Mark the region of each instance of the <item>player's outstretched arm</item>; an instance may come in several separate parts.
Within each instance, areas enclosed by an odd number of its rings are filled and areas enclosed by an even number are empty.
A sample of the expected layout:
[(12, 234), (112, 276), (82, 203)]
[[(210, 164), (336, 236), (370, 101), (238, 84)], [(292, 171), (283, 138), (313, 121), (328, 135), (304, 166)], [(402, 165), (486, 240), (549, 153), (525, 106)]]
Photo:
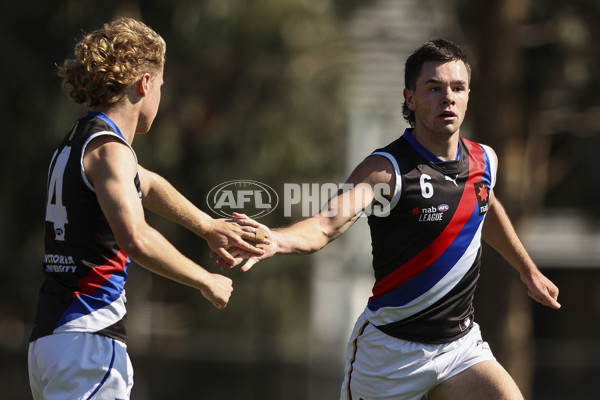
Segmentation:
[(133, 154), (129, 148), (117, 139), (107, 136), (94, 139), (89, 144), (84, 157), (84, 164), (87, 177), (92, 182), (100, 205), (120, 248), (137, 263), (155, 273), (177, 282), (197, 289), (218, 309), (224, 308), (228, 302), (233, 289), (231, 280), (227, 277), (209, 272), (183, 255), (160, 233), (146, 223), (143, 208), (133, 181), (137, 171), (137, 167)]
[(498, 251), (519, 273), (521, 279), (528, 289), (528, 295), (538, 302), (544, 305), (555, 309), (559, 309), (561, 305), (557, 301), (559, 290), (549, 279), (542, 274), (533, 261), (518, 237), (512, 224), (504, 208), (492, 192), (490, 199), (490, 204), (483, 227), (483, 239)]
[[(392, 192), (391, 188), (395, 186), (395, 176), (393, 166), (386, 158), (378, 156), (368, 158), (356, 167), (341, 190), (327, 202), (319, 214), (282, 228), (273, 229), (270, 238), (270, 243), (264, 247), (265, 254), (257, 257), (242, 251), (235, 250), (232, 254), (238, 264), (241, 259), (248, 258), (241, 270), (245, 272), (258, 262), (277, 254), (310, 254), (319, 250), (340, 236), (358, 219), (362, 212), (376, 200), (388, 201), (385, 196), (391, 197)], [(217, 260), (216, 264), (227, 267), (222, 260)]]
[[(270, 240), (263, 248), (265, 254), (258, 256), (240, 249), (235, 249), (230, 253), (234, 259), (234, 263), (227, 263), (224, 259), (219, 259), (214, 263), (225, 270), (237, 265), (246, 260), (240, 270), (245, 272), (252, 268), (258, 262), (274, 256), (276, 254), (310, 254), (317, 251), (338, 237), (354, 223), (359, 216), (358, 213), (351, 218), (347, 218), (344, 222), (341, 218), (336, 218), (329, 216), (325, 216), (322, 212), (315, 216), (302, 220), (288, 227), (272, 229), (271, 232)], [(236, 221), (241, 221), (244, 219), (240, 215), (236, 215)], [(217, 256), (214, 252), (211, 256)], [(335, 201), (335, 197), (330, 202)]]
[[(255, 255), (261, 255), (265, 252), (256, 245), (265, 242), (264, 236), (268, 242), (269, 233), (267, 228), (248, 217), (235, 223), (232, 219), (214, 219), (199, 209), (171, 185), (166, 179), (155, 173), (139, 166), (140, 181), (142, 186), (142, 197), (144, 207), (151, 211), (183, 226), (205, 239), (211, 249), (228, 263), (232, 264), (234, 260), (229, 251), (234, 248), (239, 248)], [(256, 235), (261, 228), (266, 235)]]

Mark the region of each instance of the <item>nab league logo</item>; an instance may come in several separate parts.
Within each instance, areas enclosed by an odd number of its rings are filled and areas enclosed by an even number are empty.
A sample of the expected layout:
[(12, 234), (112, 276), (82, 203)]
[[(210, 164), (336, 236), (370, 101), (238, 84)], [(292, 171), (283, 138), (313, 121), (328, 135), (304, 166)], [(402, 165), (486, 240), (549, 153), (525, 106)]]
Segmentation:
[(479, 211), (479, 215), (483, 215), (487, 212), (488, 208), (489, 198), (490, 193), (489, 192), (489, 186), (484, 182), (480, 182), (474, 184), (476, 196), (477, 198)]
[(418, 222), (429, 222), (442, 221), (444, 213), (450, 210), (450, 206), (446, 204), (442, 204), (438, 206), (434, 206), (423, 208), (416, 208), (418, 207), (412, 209), (412, 214), (418, 217)]
[(277, 193), (269, 186), (261, 182), (250, 180), (232, 180), (218, 185), (212, 188), (207, 195), (206, 199), (208, 207), (216, 214), (223, 217), (228, 218), (232, 217), (233, 212), (243, 213), (254, 219), (262, 217), (270, 213), (277, 207), (279, 200)]

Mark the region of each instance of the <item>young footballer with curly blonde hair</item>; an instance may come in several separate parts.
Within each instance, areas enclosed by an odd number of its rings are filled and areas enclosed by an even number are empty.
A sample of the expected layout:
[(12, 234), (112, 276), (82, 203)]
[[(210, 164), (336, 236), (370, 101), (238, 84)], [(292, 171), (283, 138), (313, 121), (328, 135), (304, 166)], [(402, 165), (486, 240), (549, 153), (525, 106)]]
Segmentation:
[(130, 18), (120, 18), (87, 35), (75, 46), (74, 55), (63, 63), (58, 72), (76, 103), (86, 103), (91, 111), (74, 124), (54, 154), (49, 167), (45, 233), (44, 281), (39, 293), (38, 307), (29, 347), (29, 376), (34, 399), (128, 399), (133, 383), (133, 373), (126, 346), (126, 315), (124, 286), (130, 259), (153, 272), (199, 290), (206, 299), (219, 309), (226, 307), (233, 289), (229, 277), (211, 273), (183, 255), (159, 232), (147, 224), (144, 215), (145, 208), (182, 225), (206, 240), (212, 250), (231, 261), (229, 250), (237, 247), (259, 254), (263, 251), (253, 245), (260, 225), (253, 221), (239, 224), (213, 219), (198, 209), (163, 178), (139, 165), (131, 144), (135, 135), (149, 132), (159, 106), (167, 46), (161, 36), (141, 22)]

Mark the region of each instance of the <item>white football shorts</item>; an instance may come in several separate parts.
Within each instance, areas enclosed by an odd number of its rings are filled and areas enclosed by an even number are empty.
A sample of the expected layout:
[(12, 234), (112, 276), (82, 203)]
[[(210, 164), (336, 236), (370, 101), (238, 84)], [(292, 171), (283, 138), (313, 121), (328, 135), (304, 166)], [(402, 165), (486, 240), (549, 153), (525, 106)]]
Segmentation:
[(30, 386), (34, 400), (58, 400), (73, 399), (114, 400), (129, 399), (133, 382), (133, 370), (127, 351), (127, 345), (117, 340), (97, 334), (69, 332), (50, 335), (38, 339), (29, 345), (28, 360)]
[(344, 381), (342, 385), (340, 400), (423, 400), (440, 383), (478, 363), (495, 359), (488, 344), (482, 340), (480, 328), (475, 322), (469, 333), (453, 342), (439, 345), (418, 343), (395, 338), (384, 333), (368, 322), (363, 313), (358, 319), (350, 339), (347, 352)]

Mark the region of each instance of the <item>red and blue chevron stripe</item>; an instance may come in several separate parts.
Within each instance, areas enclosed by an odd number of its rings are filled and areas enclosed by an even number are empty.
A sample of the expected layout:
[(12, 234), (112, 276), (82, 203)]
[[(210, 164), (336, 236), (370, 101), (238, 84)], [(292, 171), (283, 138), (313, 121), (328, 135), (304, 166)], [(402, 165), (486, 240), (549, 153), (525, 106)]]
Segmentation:
[(79, 281), (78, 290), (73, 293), (73, 302), (64, 313), (58, 324), (58, 327), (85, 316), (108, 306), (120, 298), (127, 276), (127, 268), (130, 262), (129, 257), (120, 249), (116, 256), (105, 263), (95, 267), (83, 278)]
[(373, 294), (369, 300), (368, 308), (374, 311), (382, 307), (399, 307), (405, 305), (428, 291), (442, 279), (461, 259), (471, 243), (483, 220), (479, 212), (477, 199), (474, 184), (483, 181), (490, 185), (491, 175), (490, 162), (481, 145), (465, 140), (464, 141), (469, 153), (469, 175), (456, 211), (447, 226), (433, 242), (411, 259), (375, 284), (373, 288)]

